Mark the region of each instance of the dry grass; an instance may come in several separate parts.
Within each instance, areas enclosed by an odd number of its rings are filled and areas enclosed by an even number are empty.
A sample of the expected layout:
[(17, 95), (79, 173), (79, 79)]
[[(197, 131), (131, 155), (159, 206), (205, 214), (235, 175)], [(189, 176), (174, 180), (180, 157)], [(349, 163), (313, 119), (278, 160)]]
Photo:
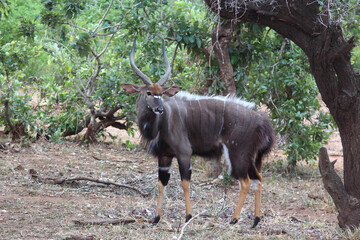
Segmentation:
[[(0, 150), (0, 239), (65, 239), (71, 236), (91, 236), (95, 239), (177, 239), (184, 223), (185, 209), (179, 174), (176, 161), (174, 161), (171, 178), (166, 193), (166, 200), (163, 217), (158, 225), (154, 226), (150, 223), (154, 215), (157, 193), (157, 161), (141, 151), (135, 152), (108, 144), (101, 144), (85, 148), (70, 142), (59, 144), (43, 142), (33, 144), (25, 148), (8, 145), (7, 149)], [(338, 230), (334, 205), (323, 188), (318, 170), (309, 168), (298, 171), (290, 177), (280, 173), (281, 169), (275, 169), (269, 162), (264, 168), (263, 173), (264, 177), (262, 219), (257, 228), (250, 229), (253, 219), (254, 192), (251, 188), (238, 224), (234, 225), (229, 224), (239, 191), (238, 185), (227, 185), (220, 180), (206, 179), (206, 173), (200, 160), (194, 161), (191, 193), (193, 216), (204, 211), (184, 229), (183, 239), (338, 239), (349, 238), (353, 236)], [(83, 176), (110, 180), (131, 185), (151, 194), (147, 198), (129, 189), (121, 188), (86, 182), (58, 185), (43, 184), (34, 181), (29, 174), (29, 169), (34, 169), (43, 177), (66, 177)], [(120, 219), (135, 219), (134, 223), (118, 225), (82, 226), (75, 225), (74, 220), (104, 220)]]

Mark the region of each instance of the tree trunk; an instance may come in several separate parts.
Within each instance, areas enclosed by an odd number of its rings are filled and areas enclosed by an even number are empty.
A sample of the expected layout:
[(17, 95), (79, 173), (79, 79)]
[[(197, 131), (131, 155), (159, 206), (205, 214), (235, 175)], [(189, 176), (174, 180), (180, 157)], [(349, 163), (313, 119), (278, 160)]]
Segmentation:
[(334, 163), (330, 163), (326, 148), (321, 148), (319, 152), (319, 169), (321, 173), (325, 188), (329, 193), (332, 198), (339, 213), (338, 217), (339, 225), (342, 228), (350, 227), (359, 226), (360, 220), (360, 202), (358, 198), (353, 197), (347, 193), (341, 180), (334, 170)]
[(233, 25), (232, 21), (227, 21), (227, 23), (218, 25), (213, 29), (211, 37), (212, 37), (212, 41), (214, 48), (215, 56), (218, 62), (219, 69), (220, 75), (220, 79), (225, 85), (226, 90), (224, 94), (236, 94), (236, 89), (233, 74), (233, 68), (231, 63), (230, 56), (228, 50), (228, 46), (231, 42), (233, 34)]
[[(344, 185), (335, 177), (333, 169), (324, 166), (321, 171), (325, 187), (333, 198), (339, 213), (339, 224), (341, 228), (360, 226), (359, 216), (360, 210), (360, 117), (360, 77), (355, 71), (351, 64), (350, 57), (350, 52), (355, 46), (352, 38), (346, 41), (341, 30), (340, 21), (332, 21), (329, 6), (329, 1), (324, 1), (322, 8), (317, 1), (310, 0), (300, 1), (276, 0), (252, 1), (214, 0), (204, 0), (210, 9), (224, 18), (245, 22), (250, 22), (270, 27), (282, 36), (291, 40), (303, 50), (309, 59), (311, 69), (323, 100), (326, 104), (338, 126), (342, 142), (344, 154)], [(325, 155), (320, 153), (320, 164), (326, 166)]]
[(21, 137), (26, 135), (26, 131), (25, 124), (21, 122), (17, 122), (13, 123), (10, 116), (10, 110), (9, 101), (7, 98), (4, 102), (5, 110), (5, 117), (7, 124), (10, 129), (10, 132), (12, 139), (13, 142), (18, 141)]

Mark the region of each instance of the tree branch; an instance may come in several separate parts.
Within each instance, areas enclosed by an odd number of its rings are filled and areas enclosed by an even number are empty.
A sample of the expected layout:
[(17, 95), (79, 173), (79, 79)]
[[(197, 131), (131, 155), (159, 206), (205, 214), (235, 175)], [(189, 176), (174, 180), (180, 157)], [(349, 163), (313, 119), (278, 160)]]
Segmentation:
[(347, 43), (343, 45), (339, 48), (335, 50), (337, 51), (330, 52), (329, 57), (329, 62), (332, 63), (335, 59), (348, 53), (354, 48), (356, 47), (355, 43), (354, 42), (355, 37), (353, 36), (346, 42)]
[[(99, 110), (95, 110), (95, 118), (99, 118), (103, 117), (110, 118), (115, 121), (123, 119), (125, 116), (126, 115), (117, 116), (119, 117), (114, 117), (114, 115), (118, 110), (122, 108), (121, 104), (117, 106), (111, 107), (107, 112), (102, 109)], [(89, 115), (86, 119), (80, 122), (75, 130), (71, 129), (68, 129), (60, 135), (63, 137), (74, 135), (79, 133), (85, 128), (89, 125), (90, 121), (90, 117)], [(110, 126), (114, 126), (119, 129), (127, 129), (122, 127), (124, 126), (119, 127), (116, 123)]]
[(180, 44), (178, 41), (174, 51), (172, 60), (171, 65), (171, 71), (173, 71), (173, 68), (177, 53), (177, 50)]
[(109, 45), (115, 34), (119, 31), (120, 27), (120, 24), (113, 33), (105, 46), (101, 52), (96, 56), (98, 57), (102, 56), (107, 49)]
[(99, 22), (98, 24), (92, 32), (91, 35), (91, 37), (94, 37), (96, 33), (97, 30), (103, 22), (105, 18), (110, 10), (111, 7), (113, 3), (113, 0), (111, 0), (111, 1), (105, 13), (102, 18)]
[(61, 21), (60, 24), (65, 24), (71, 26), (75, 28), (77, 28), (87, 33), (89, 33), (89, 30), (82, 27), (81, 27), (69, 22), (65, 22)]
[(185, 228), (195, 219), (200, 216), (200, 215), (205, 213), (207, 211), (205, 210), (199, 213), (193, 217), (187, 222), (184, 224), (181, 230), (180, 234), (177, 239), (177, 240), (181, 240), (182, 237), (184, 233)]

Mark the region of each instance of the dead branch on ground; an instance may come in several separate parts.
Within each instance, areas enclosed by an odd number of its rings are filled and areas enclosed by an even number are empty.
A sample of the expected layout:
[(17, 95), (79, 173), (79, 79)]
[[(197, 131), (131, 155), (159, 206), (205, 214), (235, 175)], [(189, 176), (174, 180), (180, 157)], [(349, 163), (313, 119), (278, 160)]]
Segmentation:
[(99, 183), (107, 185), (114, 185), (114, 186), (126, 188), (131, 189), (137, 192), (143, 196), (144, 197), (148, 196), (150, 194), (144, 192), (137, 188), (130, 185), (117, 183), (109, 180), (103, 180), (86, 177), (80, 177), (82, 176), (77, 177), (67, 178), (66, 177), (62, 178), (46, 178), (40, 177), (36, 171), (30, 168), (29, 172), (32, 178), (37, 181), (42, 183), (51, 184), (62, 184), (77, 181), (87, 181)]
[(96, 160), (101, 161), (106, 161), (117, 162), (128, 163), (132, 163), (135, 161), (128, 160), (124, 160), (110, 159), (105, 159), (99, 158), (95, 156), (91, 156)]
[(66, 239), (64, 240), (96, 240), (97, 238), (93, 236), (83, 236), (73, 235), (69, 237), (64, 238)]
[(113, 225), (128, 224), (136, 222), (136, 220), (132, 219), (113, 219), (109, 220), (73, 220), (73, 223), (76, 225), (82, 225), (80, 226), (87, 225)]

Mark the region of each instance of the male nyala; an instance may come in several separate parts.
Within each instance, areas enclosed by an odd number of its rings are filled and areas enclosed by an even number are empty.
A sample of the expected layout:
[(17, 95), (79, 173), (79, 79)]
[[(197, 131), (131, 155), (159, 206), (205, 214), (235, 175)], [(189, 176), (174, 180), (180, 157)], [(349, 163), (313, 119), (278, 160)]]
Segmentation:
[(231, 221), (232, 225), (238, 221), (250, 184), (255, 187), (255, 217), (253, 227), (257, 225), (260, 220), (262, 178), (260, 174), (262, 159), (265, 154), (269, 153), (274, 143), (274, 133), (270, 120), (262, 114), (253, 110), (254, 104), (243, 101), (234, 97), (208, 96), (199, 96), (180, 91), (181, 87), (164, 85), (170, 76), (171, 69), (165, 52), (164, 41), (162, 46), (163, 56), (166, 67), (166, 72), (157, 83), (153, 83), (148, 77), (137, 68), (134, 62), (136, 39), (135, 38), (130, 57), (131, 65), (136, 74), (143, 80), (144, 85), (128, 84), (121, 84), (128, 94), (140, 94), (137, 105), (138, 119), (138, 125), (142, 138), (146, 142), (150, 152), (158, 158), (158, 198), (154, 224), (158, 223), (161, 215), (164, 196), (164, 189), (170, 179), (170, 169), (173, 157), (177, 159), (180, 171), (182, 187), (185, 195), (186, 221), (192, 218), (189, 191), (192, 170), (190, 160), (192, 155), (196, 155), (219, 161), (223, 153), (229, 167), (229, 171), (234, 178), (239, 181), (241, 188), (239, 198)]

